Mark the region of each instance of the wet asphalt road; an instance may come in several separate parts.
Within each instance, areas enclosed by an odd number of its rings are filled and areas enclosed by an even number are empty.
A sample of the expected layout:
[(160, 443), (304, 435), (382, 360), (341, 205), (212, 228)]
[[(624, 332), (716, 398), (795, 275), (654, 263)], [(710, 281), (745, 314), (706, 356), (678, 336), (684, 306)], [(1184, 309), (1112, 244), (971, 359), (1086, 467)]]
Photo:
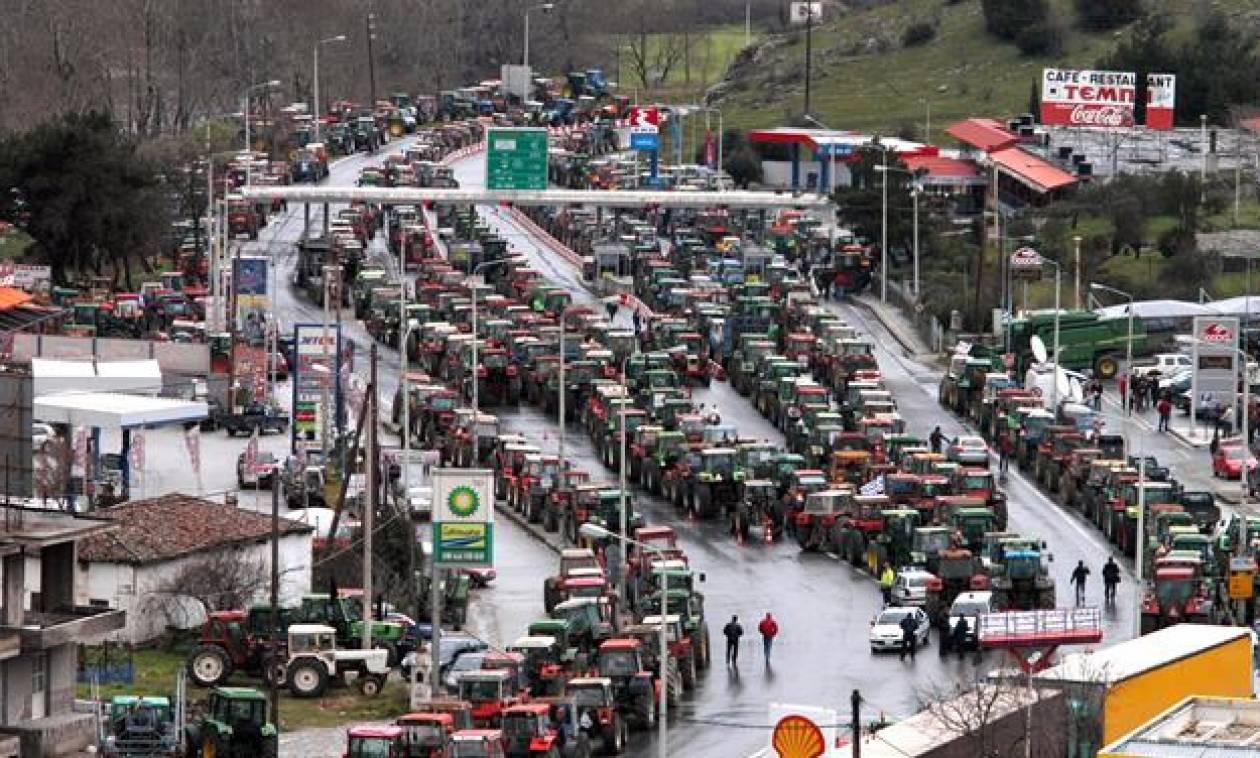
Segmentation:
[[(706, 573), (706, 611), (715, 648), (715, 662), (696, 690), (671, 716), (670, 754), (713, 758), (750, 754), (766, 744), (767, 703), (786, 702), (831, 706), (846, 714), (849, 693), (857, 687), (872, 707), (896, 719), (917, 711), (922, 696), (1006, 663), (998, 653), (988, 653), (978, 667), (970, 660), (942, 659), (930, 648), (912, 662), (870, 654), (867, 642), (869, 622), (881, 605), (873, 579), (827, 555), (801, 553), (793, 543), (736, 545), (722, 523), (681, 520), (667, 502), (640, 496), (640, 506), (650, 522), (674, 524), (694, 567)], [(482, 592), (470, 625), (493, 643), (508, 644), (542, 613), (541, 583), (556, 563), (555, 555), (513, 523), (500, 518), (498, 564), (499, 578), (492, 589)], [(1055, 558), (1051, 568), (1060, 586), (1059, 599), (1070, 597), (1066, 578), (1079, 558), (1096, 569), (1089, 591), (1091, 603), (1101, 599), (1098, 569), (1110, 548), (1092, 528), (1048, 500), (1014, 471), (1007, 482), (1011, 529), (1046, 539)], [(949, 434), (963, 428), (934, 401), (939, 374), (888, 349), (896, 344), (877, 323), (853, 307), (836, 305), (842, 316), (875, 338), (882, 371), (914, 433), (925, 435), (937, 423)], [(301, 232), (302, 212), (297, 206), (283, 219), (272, 223), (247, 250), (272, 252), (280, 265), (276, 310), (283, 323), (320, 320), (322, 312), (287, 284), (295, 259), (292, 244)], [(504, 213), (493, 208), (482, 214), (507, 237), (511, 246), (531, 256), (537, 267), (581, 295), (581, 284), (574, 271)], [(695, 401), (718, 405), (725, 420), (735, 422), (744, 433), (781, 443), (783, 437), (726, 384), (715, 384), (711, 390), (696, 389)], [(509, 430), (522, 431), (550, 450), (556, 445), (556, 421), (527, 406), (519, 409), (495, 408)], [(1105, 641), (1114, 642), (1132, 636), (1135, 583), (1127, 571), (1121, 584), (1119, 610), (1108, 614)], [(738, 614), (746, 629), (738, 669), (728, 669), (721, 663), (721, 627), (731, 614)], [(772, 666), (764, 665), (754, 626), (764, 611), (773, 611), (781, 626)], [(574, 464), (599, 476), (602, 467), (585, 435), (575, 425), (565, 444)], [(384, 405), (391, 400), (398, 376), (396, 352), (382, 345), (379, 371)], [(380, 159), (356, 156), (333, 165), (332, 182), (353, 183), (360, 167)], [(483, 158), (475, 156), (455, 164), (462, 186), (472, 186), (482, 174)], [(654, 736), (635, 735), (630, 755), (654, 755)], [(364, 329), (346, 314), (346, 333), (365, 347), (371, 342)], [(373, 249), (383, 256), (383, 242), (378, 238)], [(366, 364), (359, 362), (359, 373), (366, 376)]]

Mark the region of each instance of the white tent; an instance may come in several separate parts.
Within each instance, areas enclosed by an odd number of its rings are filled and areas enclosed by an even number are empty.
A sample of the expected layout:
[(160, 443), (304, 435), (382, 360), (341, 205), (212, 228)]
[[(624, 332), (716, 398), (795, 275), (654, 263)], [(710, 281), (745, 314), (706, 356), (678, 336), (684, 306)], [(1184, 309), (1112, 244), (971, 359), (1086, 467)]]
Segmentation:
[[(1133, 315), (1139, 319), (1175, 319), (1199, 316), (1221, 315), (1217, 308), (1219, 302), (1206, 305), (1176, 300), (1148, 300), (1133, 303)], [(1128, 316), (1130, 307), (1127, 303), (1097, 309), (1095, 312), (1102, 318), (1123, 318)]]

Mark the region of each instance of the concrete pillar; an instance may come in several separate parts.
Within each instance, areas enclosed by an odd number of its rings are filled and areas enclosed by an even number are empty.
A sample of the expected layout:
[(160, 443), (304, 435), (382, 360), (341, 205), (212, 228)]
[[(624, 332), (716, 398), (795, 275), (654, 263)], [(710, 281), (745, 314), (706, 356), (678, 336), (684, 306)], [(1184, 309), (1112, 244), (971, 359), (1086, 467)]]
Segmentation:
[(43, 548), (40, 557), (41, 573), (40, 596), (43, 611), (48, 612), (61, 608), (74, 607), (74, 581), (76, 546), (72, 540)]
[(3, 614), (2, 622), (4, 626), (17, 627), (22, 625), (25, 581), (25, 557), (23, 553), (19, 552), (14, 554), (8, 555), (3, 558), (3, 597), (0, 597), (1, 609)]

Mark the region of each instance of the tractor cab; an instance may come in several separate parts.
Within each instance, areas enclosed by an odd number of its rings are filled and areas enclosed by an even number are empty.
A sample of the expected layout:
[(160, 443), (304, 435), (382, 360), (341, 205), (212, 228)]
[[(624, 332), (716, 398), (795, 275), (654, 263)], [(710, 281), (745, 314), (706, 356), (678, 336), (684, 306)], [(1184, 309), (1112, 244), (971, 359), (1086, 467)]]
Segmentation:
[(481, 670), (463, 672), (457, 680), (458, 699), (471, 703), (473, 723), (477, 725), (485, 725), (498, 724), (503, 710), (517, 700), (517, 695), (512, 686), (515, 678), (513, 672), (505, 670)]
[(453, 715), (448, 713), (428, 712), (415, 712), (400, 716), (394, 723), (404, 731), (404, 740), (406, 744), (408, 758), (429, 758), (435, 755), (444, 758), (450, 753), (452, 736), (455, 732), (455, 724)]
[(407, 742), (407, 735), (403, 728), (395, 725), (384, 726), (355, 726), (347, 730), (347, 743), (346, 758), (410, 758), (411, 752)]

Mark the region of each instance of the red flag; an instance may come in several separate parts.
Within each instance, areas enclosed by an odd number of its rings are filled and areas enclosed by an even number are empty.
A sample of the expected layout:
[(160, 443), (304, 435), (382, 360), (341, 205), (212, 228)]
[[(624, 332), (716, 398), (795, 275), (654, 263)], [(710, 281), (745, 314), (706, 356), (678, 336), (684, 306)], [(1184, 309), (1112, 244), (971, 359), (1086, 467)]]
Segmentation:
[(195, 426), (185, 432), (185, 443), (191, 464), (198, 477), (200, 477), (200, 438), (199, 429)]
[(256, 427), (245, 450), (244, 464), (247, 471), (253, 471), (257, 464), (258, 459), (259, 431)]
[(130, 465), (133, 471), (140, 471), (144, 469), (145, 465), (145, 438), (143, 432), (137, 432), (132, 435), (130, 447)]
[(711, 129), (706, 129), (704, 149), (705, 163), (709, 168), (717, 168), (716, 147), (713, 134)]

